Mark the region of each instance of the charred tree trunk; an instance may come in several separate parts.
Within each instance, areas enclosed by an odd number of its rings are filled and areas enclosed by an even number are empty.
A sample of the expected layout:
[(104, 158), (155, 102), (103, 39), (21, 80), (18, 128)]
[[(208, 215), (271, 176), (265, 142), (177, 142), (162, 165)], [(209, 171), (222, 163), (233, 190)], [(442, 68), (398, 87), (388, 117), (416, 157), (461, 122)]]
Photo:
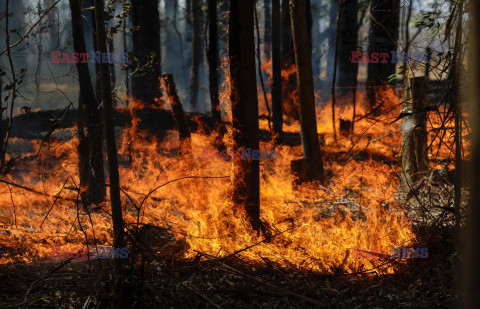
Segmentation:
[(89, 200), (88, 196), (82, 190), (85, 183), (88, 189), (88, 184), (90, 184), (89, 179), (91, 177), (90, 172), (91, 169), (89, 157), (89, 148), (87, 136), (85, 130), (86, 121), (85, 120), (85, 113), (84, 108), (85, 104), (83, 98), (81, 90), (80, 89), (78, 106), (77, 113), (77, 121), (78, 135), (79, 143), (77, 147), (79, 158), (79, 164), (78, 168), (80, 177), (80, 194), (84, 202)]
[(5, 161), (4, 142), (3, 121), (3, 113), (4, 109), (3, 104), (3, 96), (2, 98), (3, 86), (2, 80), (3, 72), (3, 71), (0, 67), (0, 172), (3, 172), (3, 170), (5, 166)]
[(272, 85), (271, 89), (272, 101), (273, 127), (273, 131), (277, 140), (281, 140), (283, 128), (283, 119), (282, 96), (281, 56), (281, 19), (280, 0), (272, 0)]
[(192, 46), (192, 64), (191, 71), (190, 90), (191, 98), (190, 103), (193, 110), (197, 110), (198, 101), (199, 81), (199, 69), (203, 58), (202, 35), (203, 24), (202, 1), (200, 0), (191, 0), (191, 19), (193, 35)]
[[(97, 45), (96, 34), (95, 11), (94, 4), (94, 0), (88, 0), (84, 2), (84, 9), (86, 8), (90, 8), (90, 14), (87, 15), (88, 21), (92, 28), (92, 41), (93, 51), (95, 52), (99, 50)], [(97, 105), (100, 105), (101, 101), (101, 91), (100, 68), (100, 63), (96, 61), (95, 66), (95, 92), (97, 103)]]
[(293, 119), (297, 120), (299, 119), (298, 108), (296, 101), (297, 95), (295, 92), (296, 86), (295, 61), (295, 56), (293, 47), (292, 30), (289, 5), (289, 0), (282, 0), (282, 53), (282, 71), (284, 71), (282, 83), (282, 102), (285, 115)]
[(329, 16), (329, 26), (327, 32), (327, 51), (328, 49), (327, 56), (327, 78), (329, 81), (333, 77), (334, 65), (334, 60), (336, 51), (335, 50), (335, 41), (337, 29), (337, 19), (339, 7), (339, 0), (331, 0)]
[(311, 0), (306, 0), (306, 4), (307, 20), (307, 24), (308, 36), (310, 44), (310, 49), (312, 49), (312, 28), (313, 24), (312, 11)]
[[(121, 248), (125, 247), (124, 225), (120, 194), (119, 176), (117, 152), (113, 121), (113, 117), (112, 96), (110, 74), (108, 64), (102, 63), (100, 67), (101, 72), (103, 107), (104, 105), (104, 123), (106, 140), (110, 188), (111, 209), (113, 225), (113, 244), (114, 248)], [(113, 308), (129, 308), (129, 303), (128, 290), (124, 276), (124, 269), (125, 259), (115, 258), (116, 266), (116, 276), (114, 284)], [(106, 53), (107, 49), (104, 20), (104, 5), (103, 0), (95, 0), (95, 11), (97, 30), (97, 40), (99, 49), (102, 53)]]
[[(115, 64), (113, 63), (112, 62), (109, 66), (111, 78), (111, 86), (113, 90), (113, 96), (114, 98), (113, 103), (115, 107), (117, 103), (116, 100), (116, 95), (115, 90), (116, 86), (115, 69)], [(114, 53), (114, 44), (113, 33), (112, 36), (107, 38), (109, 54), (110, 53)]]
[(351, 51), (356, 51), (358, 44), (358, 23), (357, 19), (358, 13), (358, 0), (343, 0), (341, 7), (341, 11), (339, 15), (338, 37), (337, 64), (337, 76), (336, 87), (338, 87), (340, 96), (344, 96), (352, 93), (353, 88), (356, 86), (358, 69), (358, 64), (351, 61)]
[[(129, 99), (131, 91), (130, 90), (129, 70), (129, 66), (128, 65), (124, 67), (125, 73), (125, 90), (127, 99), (126, 101), (126, 105), (128, 108), (129, 102), (128, 98)], [(126, 55), (127, 53), (127, 25), (129, 17), (129, 15), (127, 15), (123, 21), (123, 29), (122, 33), (123, 45), (123, 51)]]
[[(259, 145), (258, 104), (257, 94), (255, 65), (254, 20), (253, 16), (254, 0), (230, 0), (229, 33), (229, 51), (231, 86), (230, 100), (232, 107), (233, 141), (233, 148), (237, 150), (249, 151), (258, 153)], [(260, 214), (260, 194), (259, 161), (252, 157), (247, 160), (234, 160), (233, 190), (233, 202), (236, 210), (243, 209), (254, 230), (260, 231), (261, 227)]]
[(132, 0), (132, 24), (139, 29), (133, 32), (133, 41), (134, 55), (138, 62), (139, 70), (132, 78), (132, 95), (136, 98), (152, 106), (155, 105), (155, 98), (160, 98), (161, 94), (159, 84), (159, 79), (161, 76), (161, 47), (160, 25), (158, 5), (159, 0)]
[[(397, 48), (399, 21), (399, 0), (372, 0), (371, 4), (370, 13), (371, 17), (370, 22), (368, 54), (377, 53), (387, 53), (396, 52)], [(376, 63), (369, 63), (367, 69), (367, 99), (371, 110), (376, 109), (377, 114), (384, 102), (378, 102), (376, 94), (380, 86), (386, 87), (389, 76), (395, 74), (396, 64), (391, 62), (385, 63), (379, 61)]]
[[(103, 202), (105, 198), (106, 192), (102, 145), (102, 124), (91, 80), (88, 64), (80, 61), (75, 65), (78, 72), (81, 96), (80, 94), (79, 108), (82, 102), (86, 108), (87, 128), (87, 133), (86, 138), (88, 142), (89, 156), (89, 160), (81, 159), (88, 162), (88, 175), (86, 179), (87, 191), (83, 198), (87, 205), (91, 203), (97, 204)], [(86, 48), (81, 11), (81, 0), (70, 0), (70, 7), (72, 18), (72, 34), (75, 52), (80, 53), (87, 53)], [(81, 168), (80, 174), (83, 173)]]
[(163, 29), (165, 33), (166, 40), (165, 41), (165, 52), (163, 66), (165, 72), (174, 72), (178, 68), (181, 63), (183, 64), (183, 56), (181, 48), (180, 50), (181, 41), (179, 45), (178, 39), (176, 39), (176, 23), (178, 7), (178, 0), (164, 0), (165, 11), (165, 15), (167, 24)]
[(403, 112), (405, 115), (402, 121), (402, 137), (403, 141), (402, 150), (402, 178), (403, 184), (406, 190), (410, 190), (413, 186), (413, 184), (422, 178), (428, 170), (427, 136), (426, 125), (427, 116), (425, 111), (426, 103), (426, 81), (425, 77), (408, 78), (405, 92), (406, 94)]
[(191, 136), (188, 125), (183, 108), (177, 93), (176, 88), (172, 74), (164, 74), (163, 78), (165, 85), (166, 90), (172, 107), (173, 114), (176, 124), (179, 135), (180, 153), (185, 154), (191, 153)]
[(311, 59), (312, 55), (311, 46), (308, 33), (307, 16), (306, 4), (304, 0), (291, 0), (290, 4), (294, 43), (295, 56), (297, 67), (297, 82), (300, 111), (301, 132), (305, 163), (308, 165), (308, 178), (311, 180), (317, 180), (323, 183), (324, 179), (323, 160), (318, 137), (316, 121), (314, 88), (313, 83), (313, 76)]
[(208, 0), (208, 11), (209, 29), (208, 52), (207, 59), (208, 57), (209, 71), (209, 87), (211, 104), (212, 116), (220, 122), (221, 120), (221, 113), (219, 97), (219, 75), (218, 71), (219, 65), (219, 52), (218, 29), (217, 0)]
[(471, 101), (470, 108), (471, 122), (472, 126), (471, 131), (471, 143), (470, 152), (472, 160), (472, 167), (469, 174), (470, 179), (470, 198), (468, 208), (466, 212), (469, 214), (460, 246), (463, 246), (462, 251), (463, 268), (461, 273), (462, 277), (462, 285), (459, 291), (459, 296), (461, 300), (460, 308), (474, 309), (480, 307), (480, 265), (479, 261), (480, 257), (480, 175), (479, 171), (480, 169), (480, 38), (480, 1), (476, 0), (470, 2), (472, 15), (471, 32), (469, 37), (471, 44), (471, 54), (469, 63), (471, 84), (470, 85), (470, 95)]
[(268, 61), (271, 59), (271, 54), (272, 34), (272, 26), (271, 5), (271, 0), (264, 0), (264, 52), (265, 60)]

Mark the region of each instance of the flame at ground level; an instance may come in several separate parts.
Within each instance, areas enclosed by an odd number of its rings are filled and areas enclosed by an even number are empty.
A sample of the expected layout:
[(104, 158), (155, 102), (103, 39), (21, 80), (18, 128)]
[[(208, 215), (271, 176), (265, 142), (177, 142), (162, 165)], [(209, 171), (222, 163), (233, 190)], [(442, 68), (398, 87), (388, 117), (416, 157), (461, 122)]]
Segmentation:
[[(234, 214), (231, 198), (232, 162), (220, 160), (202, 160), (205, 149), (216, 151), (213, 146), (216, 135), (192, 134), (192, 155), (178, 157), (178, 137), (174, 131), (161, 142), (146, 132), (138, 132), (135, 118), (133, 125), (119, 134), (120, 174), (125, 221), (130, 228), (137, 222), (138, 209), (141, 205), (139, 223), (170, 227), (177, 240), (184, 239), (184, 247), (180, 257), (194, 257), (198, 251), (215, 256), (225, 256), (251, 246), (238, 254), (254, 263), (274, 262), (287, 267), (333, 273), (339, 268), (349, 273), (374, 268), (383, 263), (382, 259), (357, 258), (350, 252), (352, 248), (370, 249), (397, 246), (409, 247), (414, 238), (410, 221), (404, 214), (397, 199), (401, 136), (399, 123), (392, 123), (401, 110), (400, 99), (392, 92), (385, 92), (388, 112), (379, 120), (359, 116), (352, 139), (340, 135), (337, 143), (333, 142), (330, 118), (331, 109), (323, 108), (318, 112), (319, 133), (323, 134), (327, 185), (323, 187), (312, 185), (295, 186), (290, 170), (290, 161), (303, 157), (301, 146), (275, 146), (279, 159), (261, 161), (261, 218), (269, 224), (275, 237), (271, 241), (258, 243), (264, 238), (255, 234), (248, 228), (244, 218)], [(77, 188), (79, 184), (78, 169), (77, 138), (65, 142), (55, 141), (43, 147), (38, 158), (30, 160), (27, 153), (0, 185), (0, 245), (2, 249), (0, 264), (51, 258), (60, 245), (62, 252), (79, 252), (86, 245), (112, 245), (112, 226), (108, 203), (103, 203), (101, 211), (87, 215), (81, 206), (77, 217), (76, 201), (79, 197)], [(338, 109), (338, 118), (351, 119), (352, 109), (347, 107)], [(285, 124), (285, 132), (299, 132), (298, 124)], [(33, 148), (23, 152), (36, 155), (41, 144), (37, 140)], [(390, 274), (395, 269), (389, 264), (376, 271)], [(261, 149), (273, 149), (273, 144), (261, 142)], [(357, 116), (366, 113), (363, 106), (357, 106)], [(262, 120), (259, 127), (267, 128), (266, 121)], [(351, 156), (366, 149), (362, 156)], [(230, 131), (224, 140), (230, 140)]]
[[(273, 234), (282, 233), (269, 242), (263, 242), (239, 254), (253, 261), (272, 261), (286, 266), (330, 272), (341, 266), (346, 271), (354, 271), (375, 266), (379, 261), (347, 257), (348, 250), (354, 247), (371, 248), (405, 245), (413, 238), (408, 220), (398, 211), (395, 196), (398, 184), (397, 177), (398, 169), (372, 160), (337, 163), (327, 158), (326, 168), (332, 176), (327, 187), (303, 186), (295, 189), (288, 162), (301, 156), (301, 147), (278, 146), (279, 159), (272, 161), (261, 161), (261, 217), (272, 226)], [(169, 136), (162, 146), (140, 134), (133, 137), (133, 163), (131, 167), (121, 164), (121, 183), (124, 190), (123, 201), (126, 222), (131, 225), (137, 221), (136, 207), (151, 190), (166, 182), (186, 176), (211, 177), (226, 176), (226, 178), (187, 178), (170, 183), (152, 193), (142, 206), (140, 223), (170, 226), (177, 239), (185, 239), (186, 246), (185, 256), (193, 256), (199, 251), (218, 256), (227, 255), (256, 243), (262, 239), (248, 230), (243, 217), (234, 216), (231, 200), (231, 162), (219, 160), (201, 161), (201, 153), (211, 141), (211, 137), (192, 134), (193, 157), (180, 159), (172, 155), (177, 146), (176, 136)], [(64, 143), (55, 143), (38, 159), (16, 170), (16, 176), (8, 180), (36, 189), (37, 194), (2, 182), (0, 200), (1, 246), (10, 249), (0, 259), (1, 264), (52, 257), (52, 248), (59, 246), (78, 252), (86, 241), (92, 246), (95, 237), (98, 244), (111, 245), (112, 227), (108, 204), (103, 205), (103, 211), (91, 214), (91, 221), (81, 208), (79, 217), (82, 229), (78, 225), (76, 205), (78, 183), (76, 138)], [(262, 143), (261, 149), (270, 149), (271, 145)], [(125, 161), (125, 148), (121, 160)], [(42, 196), (37, 193), (44, 193), (51, 196)], [(53, 154), (55, 159), (48, 157)]]

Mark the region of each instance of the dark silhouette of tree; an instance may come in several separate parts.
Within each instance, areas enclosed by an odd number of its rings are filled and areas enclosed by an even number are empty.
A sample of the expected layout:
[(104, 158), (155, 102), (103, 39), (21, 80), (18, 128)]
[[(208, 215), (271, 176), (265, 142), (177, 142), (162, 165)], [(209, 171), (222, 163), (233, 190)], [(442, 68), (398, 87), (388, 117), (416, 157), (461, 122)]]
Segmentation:
[(141, 100), (150, 105), (154, 105), (154, 99), (162, 97), (159, 85), (159, 79), (161, 76), (161, 50), (160, 46), (161, 42), (159, 13), (158, 8), (158, 0), (132, 0), (132, 20), (133, 26), (137, 28), (133, 33), (133, 41), (134, 55), (138, 62), (139, 69), (132, 77), (132, 95), (136, 98)]
[[(105, 130), (108, 165), (110, 189), (111, 210), (113, 225), (113, 248), (125, 248), (124, 224), (121, 203), (119, 178), (118, 161), (113, 120), (113, 114), (112, 93), (109, 66), (108, 63), (101, 63), (100, 68), (102, 87), (102, 98), (104, 110), (104, 126)], [(115, 272), (113, 304), (113, 308), (129, 308), (128, 296), (130, 292), (126, 286), (126, 282), (124, 276), (124, 265), (127, 260), (115, 257), (115, 261), (116, 265)], [(104, 5), (103, 0), (95, 0), (95, 17), (97, 29), (97, 41), (99, 49), (102, 53), (107, 53), (107, 48), (104, 19)]]
[[(397, 46), (399, 22), (399, 0), (372, 0), (370, 10), (370, 19), (369, 42), (367, 51), (370, 56), (373, 53), (387, 53), (396, 52)], [(376, 108), (378, 112), (383, 102), (378, 102), (376, 94), (379, 88), (375, 88), (381, 86), (386, 87), (389, 76), (395, 74), (396, 63), (383, 63), (380, 61), (377, 63), (368, 63), (367, 72), (367, 99), (369, 104), (372, 109)]]
[(480, 1), (476, 0), (470, 2), (472, 19), (470, 36), (469, 37), (471, 44), (471, 54), (469, 63), (470, 73), (470, 96), (471, 100), (470, 104), (471, 126), (471, 138), (470, 154), (472, 162), (469, 175), (470, 197), (468, 208), (466, 213), (468, 214), (467, 221), (463, 235), (459, 244), (462, 250), (462, 260), (463, 262), (461, 276), (461, 289), (459, 289), (459, 295), (461, 303), (459, 308), (463, 308), (472, 309), (480, 307), (480, 265), (479, 261), (480, 257), (480, 227), (480, 175), (478, 171), (480, 170), (480, 39)]
[[(76, 65), (79, 77), (80, 91), (79, 110), (79, 119), (83, 119), (83, 107), (85, 107), (86, 115), (86, 122), (87, 130), (85, 136), (85, 140), (80, 140), (80, 171), (82, 183), (86, 185), (86, 194), (82, 194), (82, 199), (87, 205), (91, 203), (97, 204), (104, 201), (106, 193), (102, 143), (102, 124), (98, 107), (91, 80), (88, 63), (82, 63), (80, 60)], [(72, 34), (74, 49), (76, 53), (87, 53), (85, 41), (82, 17), (81, 0), (69, 0), (72, 19)], [(79, 130), (83, 131), (83, 120), (78, 123)]]
[[(258, 106), (255, 65), (255, 53), (253, 0), (230, 0), (229, 31), (229, 51), (231, 86), (230, 100), (232, 107), (233, 141), (234, 150), (253, 151), (259, 150), (259, 139)], [(234, 160), (233, 199), (235, 210), (244, 210), (254, 230), (260, 230), (261, 226), (260, 218), (259, 161), (250, 159), (246, 160)]]
[(325, 33), (327, 38), (327, 49), (328, 47), (327, 54), (327, 79), (331, 79), (333, 76), (334, 67), (335, 47), (335, 41), (337, 29), (337, 20), (339, 9), (339, 4), (340, 0), (331, 0), (330, 6), (329, 17), (329, 24), (328, 28)]
[(282, 95), (282, 82), (281, 69), (282, 65), (281, 48), (281, 19), (280, 0), (272, 0), (272, 72), (272, 85), (271, 89), (272, 101), (273, 127), (273, 132), (278, 139), (281, 139), (283, 128), (283, 118)]
[(271, 59), (272, 29), (271, 3), (271, 0), (264, 0), (264, 52), (265, 58), (267, 61)]
[(202, 0), (191, 0), (191, 9), (190, 11), (193, 36), (192, 45), (192, 61), (190, 81), (190, 90), (191, 98), (190, 103), (193, 109), (196, 110), (198, 102), (199, 80), (199, 69), (204, 56), (203, 47), (203, 41), (202, 35), (203, 23)]
[(208, 0), (208, 15), (209, 29), (208, 48), (208, 52), (207, 56), (209, 68), (209, 86), (211, 105), (212, 115), (219, 123), (221, 120), (221, 113), (219, 97), (219, 53), (218, 30), (217, 0)]
[[(295, 66), (295, 56), (293, 48), (292, 30), (291, 23), (289, 5), (289, 0), (282, 0), (282, 66), (282, 70), (286, 71)], [(282, 87), (282, 99), (284, 112), (289, 118), (299, 120), (298, 107), (293, 99), (296, 96), (293, 96), (296, 88), (296, 76), (294, 71), (291, 75), (283, 76)]]
[[(337, 74), (336, 87), (339, 87), (339, 91), (340, 95), (344, 95), (352, 93), (354, 87), (356, 86), (358, 69), (358, 63), (351, 63), (351, 51), (356, 51), (358, 44), (358, 0), (343, 0), (340, 10), (338, 32), (337, 69)], [(342, 87), (347, 87), (347, 89), (342, 89)]]
[(297, 66), (297, 82), (299, 102), (302, 142), (305, 161), (307, 165), (307, 177), (313, 180), (317, 180), (323, 183), (324, 179), (323, 161), (318, 136), (316, 123), (315, 102), (312, 65), (311, 61), (312, 55), (310, 37), (308, 33), (308, 24), (306, 2), (302, 0), (291, 0), (290, 4), (291, 8), (291, 16), (293, 32), (295, 57)]

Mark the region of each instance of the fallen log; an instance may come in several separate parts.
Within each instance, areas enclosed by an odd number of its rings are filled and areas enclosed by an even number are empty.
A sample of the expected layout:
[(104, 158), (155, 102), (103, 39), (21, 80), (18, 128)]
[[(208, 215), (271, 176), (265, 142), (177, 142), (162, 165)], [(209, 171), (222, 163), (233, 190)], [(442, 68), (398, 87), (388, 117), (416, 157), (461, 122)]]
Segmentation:
[[(35, 112), (31, 112), (14, 117), (13, 125), (11, 135), (13, 137), (28, 139), (42, 139), (51, 129), (55, 123), (57, 130), (70, 128), (76, 125), (77, 109), (70, 109), (65, 112), (64, 110), (48, 110)], [(171, 111), (163, 109), (144, 108), (139, 110), (134, 110), (134, 115), (140, 119), (137, 127), (141, 130), (148, 130), (153, 133), (157, 133), (175, 129), (176, 123)], [(190, 132), (196, 132), (200, 126), (211, 128), (213, 130), (216, 128), (215, 121), (212, 117), (197, 113), (185, 113), (186, 121)], [(132, 115), (126, 110), (119, 109), (114, 111), (114, 125), (124, 127), (132, 121)]]

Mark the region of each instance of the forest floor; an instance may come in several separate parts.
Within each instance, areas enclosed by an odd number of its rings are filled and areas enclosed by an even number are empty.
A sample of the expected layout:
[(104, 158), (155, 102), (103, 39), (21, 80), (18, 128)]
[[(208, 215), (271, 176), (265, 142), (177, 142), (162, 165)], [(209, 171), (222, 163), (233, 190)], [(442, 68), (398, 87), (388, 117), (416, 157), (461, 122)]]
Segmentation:
[[(327, 308), (452, 308), (455, 300), (453, 258), (453, 242), (448, 232), (430, 231), (437, 235), (435, 243), (428, 244), (430, 250), (437, 253), (435, 259), (411, 259), (393, 275), (378, 275), (375, 271), (353, 274), (344, 274), (339, 268), (334, 274), (328, 275), (285, 268), (271, 263), (253, 265), (235, 256), (228, 259), (207, 260), (199, 258), (186, 260), (173, 257), (159, 262), (151, 260), (143, 265), (134, 265), (127, 291), (131, 292), (131, 308), (315, 308), (323, 305)], [(14, 264), (0, 268), (0, 308), (111, 308), (111, 288), (112, 260), (93, 260), (89, 262), (77, 262)]]

